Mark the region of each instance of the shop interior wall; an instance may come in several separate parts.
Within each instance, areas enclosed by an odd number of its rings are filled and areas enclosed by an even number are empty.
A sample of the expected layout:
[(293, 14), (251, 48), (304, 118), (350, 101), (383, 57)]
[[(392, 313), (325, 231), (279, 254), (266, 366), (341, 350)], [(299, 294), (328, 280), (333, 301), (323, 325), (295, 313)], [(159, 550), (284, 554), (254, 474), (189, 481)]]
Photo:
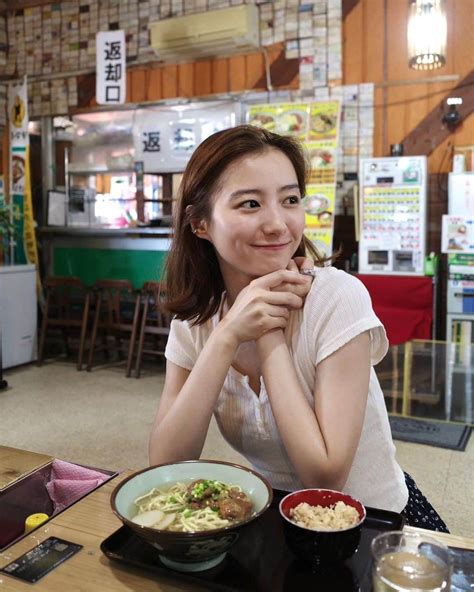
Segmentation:
[[(438, 134), (443, 114), (446, 110), (445, 96), (456, 96), (455, 87), (474, 70), (474, 2), (470, 0), (446, 0), (448, 30), (447, 59), (445, 67), (435, 71), (417, 71), (409, 68), (406, 36), (408, 13), (408, 2), (388, 0), (353, 0), (347, 3), (343, 31), (343, 84), (375, 82), (375, 129), (374, 146), (375, 156), (389, 156), (391, 144), (400, 143), (417, 129), (425, 118), (432, 112), (438, 113), (431, 131), (433, 136)], [(456, 148), (474, 145), (474, 114), (470, 114), (462, 123), (428, 154), (429, 183), (428, 188), (428, 222), (427, 251), (439, 252), (441, 241), (441, 217), (448, 210), (447, 175), (452, 168), (452, 156)], [(446, 277), (447, 265), (446, 256), (442, 256), (440, 265), (438, 338), (445, 338), (446, 293)], [(460, 78), (455, 81), (430, 83), (416, 82), (421, 78), (456, 75)], [(474, 87), (471, 82), (469, 93), (473, 104)]]
[[(474, 69), (474, 0), (450, 0), (446, 1), (448, 24), (447, 64), (444, 68), (432, 72), (416, 71), (409, 68), (406, 38), (408, 2), (401, 0), (343, 0), (344, 19), (343, 28), (343, 85), (375, 82), (375, 123), (374, 156), (389, 155), (390, 144), (403, 142), (434, 109), (439, 112), (436, 125), (442, 126), (441, 118), (445, 109), (445, 99), (455, 86)], [(197, 97), (232, 92), (238, 93), (250, 90), (267, 90), (264, 55), (261, 51), (250, 54), (216, 58), (181, 64), (149, 64), (129, 69), (127, 76), (127, 103), (139, 103), (184, 97)], [(440, 216), (447, 211), (447, 173), (451, 170), (453, 149), (460, 146), (474, 145), (474, 116), (471, 115), (427, 156), (430, 175), (428, 219), (428, 250), (440, 251)], [(277, 45), (267, 48), (272, 82), (275, 89), (292, 89), (297, 91), (299, 87), (298, 60), (285, 60), (283, 45)], [(79, 110), (95, 107), (95, 76), (91, 74), (79, 78)], [(458, 75), (460, 80), (434, 83), (416, 82), (425, 78), (445, 75)], [(352, 241), (351, 223), (343, 223), (347, 236), (339, 238)]]

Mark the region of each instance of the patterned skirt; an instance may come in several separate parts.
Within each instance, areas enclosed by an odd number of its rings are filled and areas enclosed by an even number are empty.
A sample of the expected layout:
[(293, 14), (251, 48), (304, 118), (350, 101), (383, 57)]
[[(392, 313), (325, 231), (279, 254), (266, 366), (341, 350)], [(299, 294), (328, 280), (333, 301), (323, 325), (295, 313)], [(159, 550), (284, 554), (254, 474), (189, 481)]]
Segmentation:
[(449, 533), (447, 526), (426, 498), (418, 488), (414, 480), (407, 472), (404, 473), (409, 495), (407, 505), (401, 513), (404, 517), (408, 525), (425, 529)]

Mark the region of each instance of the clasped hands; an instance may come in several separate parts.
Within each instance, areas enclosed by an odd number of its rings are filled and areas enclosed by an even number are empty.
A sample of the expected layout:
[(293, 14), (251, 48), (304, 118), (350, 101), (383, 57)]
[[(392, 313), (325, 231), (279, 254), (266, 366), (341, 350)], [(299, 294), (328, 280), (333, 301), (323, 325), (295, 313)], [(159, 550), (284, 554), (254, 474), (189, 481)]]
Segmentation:
[(235, 342), (236, 346), (247, 341), (257, 341), (263, 336), (271, 332), (277, 333), (283, 336), (283, 331), (286, 327), (290, 316), (290, 311), (302, 308), (306, 297), (311, 287), (313, 278), (300, 272), (301, 269), (311, 269), (315, 266), (311, 258), (298, 257), (291, 260), (286, 269), (278, 270), (253, 280), (240, 292), (235, 301), (221, 322), (221, 330), (226, 331)]

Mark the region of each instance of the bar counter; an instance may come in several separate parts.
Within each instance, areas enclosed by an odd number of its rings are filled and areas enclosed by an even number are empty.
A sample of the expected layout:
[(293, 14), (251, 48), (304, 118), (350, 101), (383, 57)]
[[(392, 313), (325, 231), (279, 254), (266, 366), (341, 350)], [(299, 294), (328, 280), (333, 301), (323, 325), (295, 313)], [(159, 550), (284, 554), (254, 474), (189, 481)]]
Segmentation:
[(44, 266), (48, 275), (79, 277), (86, 286), (91, 286), (99, 279), (123, 279), (131, 281), (135, 288), (140, 289), (145, 281), (160, 281), (163, 267), (170, 245), (172, 231), (171, 227), (133, 227), (119, 228), (97, 227), (57, 227), (49, 226), (38, 229), (43, 247)]

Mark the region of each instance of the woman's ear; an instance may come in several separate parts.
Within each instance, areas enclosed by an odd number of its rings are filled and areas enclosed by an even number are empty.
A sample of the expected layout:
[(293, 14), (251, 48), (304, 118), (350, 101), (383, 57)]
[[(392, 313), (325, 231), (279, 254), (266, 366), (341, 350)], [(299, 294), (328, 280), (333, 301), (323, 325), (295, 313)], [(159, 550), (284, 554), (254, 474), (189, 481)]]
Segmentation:
[(201, 219), (191, 219), (191, 229), (193, 233), (198, 237), (203, 238), (210, 240), (210, 238), (208, 234), (206, 221)]

